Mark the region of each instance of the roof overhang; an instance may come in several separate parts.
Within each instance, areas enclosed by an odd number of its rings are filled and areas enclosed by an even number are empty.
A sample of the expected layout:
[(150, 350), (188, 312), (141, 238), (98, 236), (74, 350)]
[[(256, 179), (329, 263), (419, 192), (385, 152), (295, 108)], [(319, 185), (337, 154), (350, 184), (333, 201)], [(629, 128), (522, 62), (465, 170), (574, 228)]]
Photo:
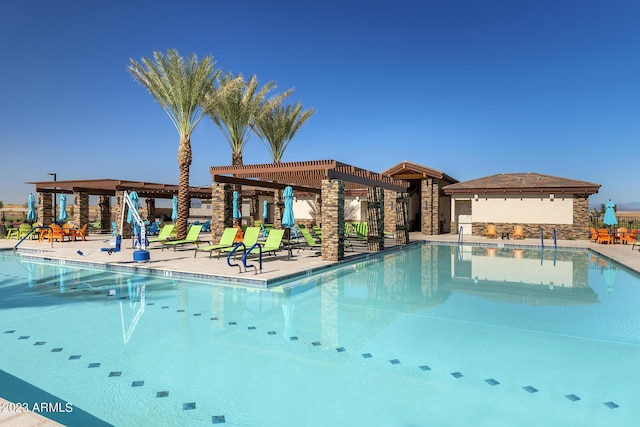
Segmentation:
[[(80, 193), (86, 193), (93, 195), (115, 196), (119, 191), (136, 191), (140, 197), (147, 198), (171, 198), (178, 193), (178, 185), (154, 183), (111, 179), (94, 179), (92, 180), (78, 180), (56, 181), (28, 182), (25, 184), (35, 184), (35, 192), (44, 193), (63, 193), (67, 194)], [(189, 197), (207, 199), (211, 198), (211, 187), (189, 187)]]

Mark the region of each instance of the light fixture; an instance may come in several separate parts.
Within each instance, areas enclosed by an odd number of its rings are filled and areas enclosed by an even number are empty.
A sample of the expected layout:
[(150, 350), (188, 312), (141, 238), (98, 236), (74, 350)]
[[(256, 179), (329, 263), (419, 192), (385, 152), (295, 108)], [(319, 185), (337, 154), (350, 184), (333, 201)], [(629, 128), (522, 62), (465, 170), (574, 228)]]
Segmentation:
[(479, 196), (477, 195), (479, 194), (474, 194), (474, 200), (477, 201), (478, 201)]
[(553, 201), (554, 199), (554, 194), (550, 194), (549, 199), (550, 197), (550, 201)]

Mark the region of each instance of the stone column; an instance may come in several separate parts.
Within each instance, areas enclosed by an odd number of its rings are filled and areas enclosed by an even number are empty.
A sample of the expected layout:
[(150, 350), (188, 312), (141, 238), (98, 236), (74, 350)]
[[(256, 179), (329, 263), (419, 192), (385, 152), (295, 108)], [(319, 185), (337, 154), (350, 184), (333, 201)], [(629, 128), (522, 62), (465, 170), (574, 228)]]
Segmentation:
[(432, 184), (431, 188), (432, 192), (431, 217), (432, 225), (431, 223), (432, 233), (430, 234), (436, 235), (440, 235), (439, 210), (440, 188), (440, 180), (436, 179), (432, 179)]
[(344, 182), (341, 180), (322, 180), (321, 191), (323, 203), (322, 214), (322, 259), (332, 261), (344, 260)]
[[(131, 230), (131, 226), (126, 222), (127, 218), (127, 211), (128, 209), (124, 202), (123, 195), (122, 191), (116, 193), (115, 200), (115, 206), (113, 211), (115, 215), (115, 219), (117, 226), (117, 232), (121, 232), (122, 239), (131, 238), (132, 236)], [(122, 214), (124, 210), (124, 221), (122, 221)], [(122, 226), (122, 230), (120, 230), (121, 222), (123, 222)]]
[(317, 225), (322, 228), (322, 198), (321, 194), (316, 194), (315, 197), (315, 219), (314, 219)]
[(274, 216), (273, 225), (275, 229), (282, 229), (282, 220), (284, 208), (283, 195), (283, 190), (276, 189), (274, 192), (274, 199), (273, 203), (274, 211)]
[(37, 222), (42, 225), (46, 226), (52, 224), (53, 214), (52, 195), (49, 193), (37, 192), (38, 199)]
[(255, 221), (260, 219), (259, 214), (259, 199), (258, 195), (254, 195), (250, 196), (250, 203), (249, 226), (254, 226)]
[(368, 190), (367, 213), (367, 224), (368, 243), (367, 241), (368, 250), (375, 251), (380, 251), (384, 249), (384, 193), (380, 187), (370, 187)]
[(439, 234), (439, 180), (435, 179), (429, 177), (421, 181), (421, 230), (423, 234), (434, 235)]
[[(72, 219), (74, 223), (75, 227), (80, 228), (89, 222), (89, 194), (85, 192), (75, 192), (73, 196), (74, 198), (74, 210)], [(88, 227), (86, 235), (88, 235)]]
[(388, 232), (395, 233), (397, 222), (396, 214), (395, 209), (395, 201), (397, 197), (397, 193), (395, 191), (384, 189), (384, 195), (383, 195), (385, 203), (384, 204), (384, 231)]
[(109, 234), (111, 230), (111, 223), (115, 220), (111, 215), (111, 196), (103, 196), (98, 196), (99, 216), (101, 225), (100, 230), (102, 234)]
[(225, 228), (233, 226), (233, 213), (232, 209), (233, 197), (233, 186), (230, 184), (226, 184), (214, 183), (212, 186), (211, 209), (211, 234), (214, 242), (218, 242), (222, 235)]
[(147, 212), (147, 220), (152, 223), (155, 221), (155, 198), (151, 198), (149, 197), (145, 199), (146, 208)]

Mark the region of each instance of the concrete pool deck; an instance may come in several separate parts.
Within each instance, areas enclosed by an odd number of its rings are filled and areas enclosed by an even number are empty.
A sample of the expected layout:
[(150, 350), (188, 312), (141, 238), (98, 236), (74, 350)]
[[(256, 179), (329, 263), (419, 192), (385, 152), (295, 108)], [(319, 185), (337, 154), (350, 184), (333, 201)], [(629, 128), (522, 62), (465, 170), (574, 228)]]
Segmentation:
[[(244, 285), (240, 281), (252, 281), (247, 286), (267, 287), (277, 284), (279, 278), (300, 276), (351, 261), (363, 259), (371, 254), (363, 244), (354, 245), (354, 250), (345, 252), (345, 261), (339, 262), (323, 261), (316, 250), (308, 248), (303, 250), (293, 249), (293, 255), (290, 259), (286, 251), (282, 251), (276, 256), (268, 255), (264, 257), (262, 273), (256, 274), (252, 271), (240, 272), (238, 268), (228, 266), (224, 256), (209, 258), (208, 253), (199, 253), (195, 258), (193, 247), (175, 250), (171, 249), (162, 250), (158, 244), (150, 245), (150, 261), (145, 263), (137, 263), (133, 261), (133, 251), (130, 240), (124, 240), (122, 252), (110, 254), (101, 251), (101, 248), (110, 247), (111, 236), (92, 235), (86, 241), (50, 243), (26, 240), (19, 246), (18, 251), (25, 256), (55, 260), (70, 265), (75, 263), (125, 269), (129, 268), (142, 271), (150, 271), (171, 277), (192, 275), (199, 276), (200, 280), (219, 278), (226, 280), (235, 280), (237, 285)], [(590, 249), (635, 271), (640, 273), (640, 251), (631, 249), (630, 245), (600, 245), (586, 241), (573, 241), (563, 240), (557, 242), (558, 248), (567, 248)], [(39, 414), (31, 412), (0, 412), (0, 425), (41, 426), (53, 427), (62, 425)], [(468, 236), (463, 239), (465, 244), (513, 247), (541, 247), (540, 239), (511, 240), (489, 239), (479, 236)], [(409, 239), (413, 242), (425, 241), (433, 243), (458, 243), (458, 235), (447, 234), (431, 236), (412, 232)], [(19, 241), (0, 239), (0, 250), (11, 250)], [(386, 239), (385, 244), (391, 251), (395, 247), (393, 239)], [(553, 249), (553, 241), (545, 240), (545, 248)], [(0, 397), (0, 404), (9, 405), (10, 403)], [(252, 258), (253, 264), (258, 262)]]

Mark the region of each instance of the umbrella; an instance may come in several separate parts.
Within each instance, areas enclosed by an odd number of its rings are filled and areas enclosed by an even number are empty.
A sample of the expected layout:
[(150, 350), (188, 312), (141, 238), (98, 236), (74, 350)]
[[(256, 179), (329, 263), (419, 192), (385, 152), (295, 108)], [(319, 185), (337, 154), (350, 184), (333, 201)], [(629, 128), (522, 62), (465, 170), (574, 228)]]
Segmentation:
[[(137, 192), (133, 191), (129, 192), (129, 197), (131, 201), (133, 206), (133, 210), (137, 212), (139, 199)], [(134, 219), (132, 213), (132, 209), (129, 209), (127, 217), (127, 222), (131, 224), (135, 223), (134, 222)]]
[(68, 215), (66, 209), (66, 196), (65, 194), (61, 194), (60, 199), (60, 207), (59, 220), (63, 221), (67, 221)]
[(285, 228), (291, 228), (295, 223), (293, 212), (293, 190), (291, 186), (287, 186), (284, 191), (284, 211), (282, 221), (282, 226)]
[(35, 198), (31, 193), (28, 197), (28, 207), (27, 220), (30, 221), (35, 221), (36, 219)]
[(609, 294), (612, 292), (616, 274), (616, 269), (609, 264), (604, 268), (603, 274), (606, 288)]
[(238, 221), (241, 217), (240, 206), (240, 197), (238, 192), (234, 190), (233, 195), (233, 219)]
[(176, 195), (174, 195), (172, 199), (172, 207), (171, 220), (175, 222), (178, 218), (178, 199)]
[(617, 220), (614, 208), (615, 208), (615, 204), (610, 200), (606, 203), (605, 207), (606, 206), (604, 218), (603, 222), (605, 225), (612, 226), (617, 224)]
[(268, 203), (266, 199), (265, 199), (263, 203), (263, 217), (265, 224), (268, 220)]

